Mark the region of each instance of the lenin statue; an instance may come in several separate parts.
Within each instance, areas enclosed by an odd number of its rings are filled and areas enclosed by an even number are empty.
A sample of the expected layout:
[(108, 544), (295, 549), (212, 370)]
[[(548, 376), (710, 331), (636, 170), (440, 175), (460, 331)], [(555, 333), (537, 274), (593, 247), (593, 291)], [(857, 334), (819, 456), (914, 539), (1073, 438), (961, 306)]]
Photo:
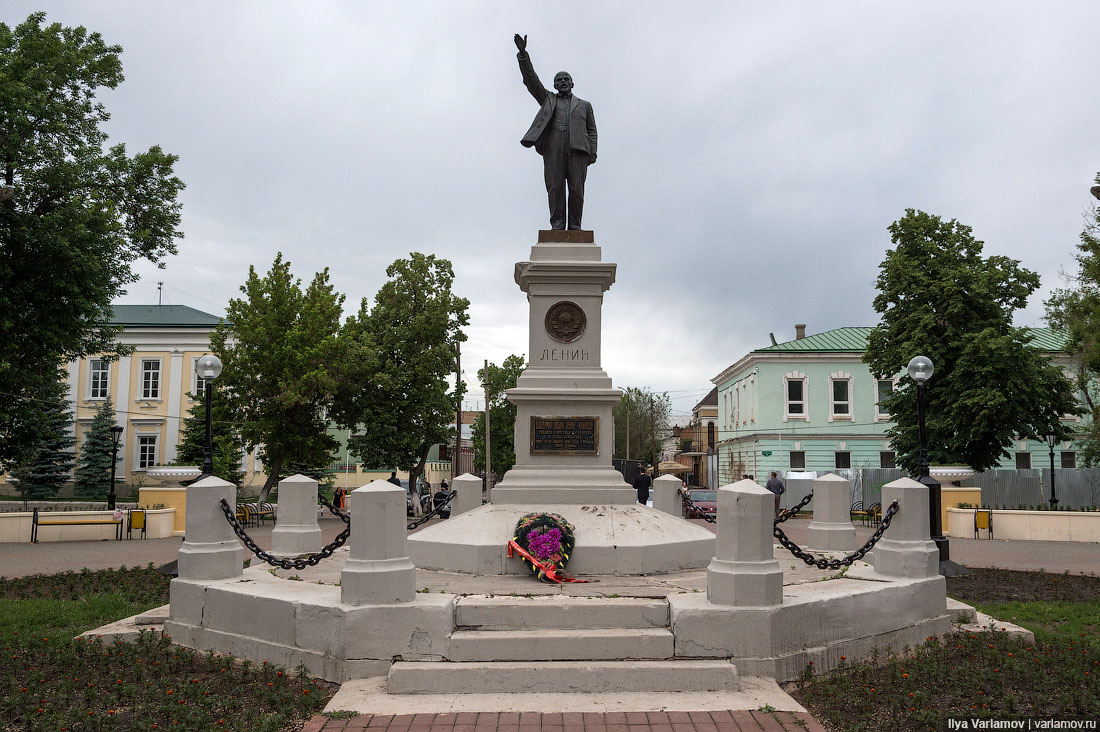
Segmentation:
[(530, 128), (521, 140), (523, 147), (534, 147), (543, 158), (545, 183), (549, 202), (551, 228), (577, 230), (581, 228), (587, 166), (595, 162), (597, 155), (597, 133), (591, 104), (572, 95), (573, 82), (568, 72), (558, 72), (554, 78), (555, 93), (549, 92), (538, 79), (526, 50), (527, 38), (516, 33), (514, 40), (518, 50), (517, 56), (524, 84), (541, 107)]

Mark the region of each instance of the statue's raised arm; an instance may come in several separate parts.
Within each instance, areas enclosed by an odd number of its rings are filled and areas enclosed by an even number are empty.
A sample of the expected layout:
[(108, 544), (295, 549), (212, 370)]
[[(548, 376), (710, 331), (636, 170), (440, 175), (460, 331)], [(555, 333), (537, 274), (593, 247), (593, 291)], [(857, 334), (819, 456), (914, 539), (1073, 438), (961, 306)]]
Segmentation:
[(521, 36), (518, 33), (514, 35), (514, 41), (520, 53), (526, 53), (527, 35)]

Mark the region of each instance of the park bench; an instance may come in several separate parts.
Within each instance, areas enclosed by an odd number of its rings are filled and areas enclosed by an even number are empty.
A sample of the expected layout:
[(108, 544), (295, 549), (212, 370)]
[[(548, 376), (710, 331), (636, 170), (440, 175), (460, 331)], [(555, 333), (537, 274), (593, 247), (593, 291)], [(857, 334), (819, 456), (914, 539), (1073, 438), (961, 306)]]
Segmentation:
[(38, 543), (38, 526), (97, 525), (108, 525), (112, 524), (116, 526), (116, 540), (122, 540), (123, 519), (110, 516), (85, 516), (73, 518), (58, 518), (39, 519), (39, 509), (35, 508), (32, 515), (31, 542)]

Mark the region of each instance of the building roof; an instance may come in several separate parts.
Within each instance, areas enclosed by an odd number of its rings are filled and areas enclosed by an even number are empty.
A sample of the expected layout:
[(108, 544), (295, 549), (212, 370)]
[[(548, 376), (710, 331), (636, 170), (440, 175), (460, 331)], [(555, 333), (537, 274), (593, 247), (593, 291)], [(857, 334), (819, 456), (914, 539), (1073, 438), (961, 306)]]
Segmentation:
[[(847, 352), (852, 353), (863, 353), (866, 349), (868, 337), (873, 327), (844, 327), (754, 350), (753, 353), (792, 353), (796, 352), (837, 353)], [(1047, 352), (1058, 352), (1064, 350), (1066, 339), (1066, 334), (1047, 328), (1027, 328), (1033, 337), (1032, 346)]]
[(718, 390), (715, 386), (700, 402), (693, 407), (693, 412), (701, 408), (701, 407), (710, 406), (718, 407)]
[(128, 328), (153, 327), (198, 328), (215, 328), (223, 319), (185, 305), (122, 305), (116, 304), (111, 306), (114, 312), (110, 325), (121, 325)]

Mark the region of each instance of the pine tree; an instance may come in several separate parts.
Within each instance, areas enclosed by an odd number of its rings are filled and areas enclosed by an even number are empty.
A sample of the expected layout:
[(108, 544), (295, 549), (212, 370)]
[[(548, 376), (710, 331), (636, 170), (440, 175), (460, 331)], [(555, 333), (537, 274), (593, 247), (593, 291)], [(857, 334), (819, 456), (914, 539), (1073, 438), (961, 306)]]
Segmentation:
[(115, 423), (115, 412), (109, 397), (97, 409), (91, 425), (85, 434), (81, 447), (78, 464), (75, 475), (74, 492), (77, 497), (101, 500), (106, 498), (110, 491), (112, 461), (114, 456), (111, 428)]
[(50, 498), (55, 496), (68, 479), (73, 466), (72, 448), (75, 442), (71, 432), (72, 419), (71, 404), (65, 396), (67, 387), (61, 380), (55, 380), (43, 395), (39, 403), (41, 407), (40, 422), (41, 431), (36, 446), (13, 471), (13, 475), (18, 481), (17, 487), (25, 500)]
[[(241, 458), (244, 448), (243, 439), (219, 382), (214, 381), (212, 385), (213, 399), (211, 410), (211, 431), (213, 470), (215, 476), (240, 487), (244, 476), (240, 468)], [(205, 391), (191, 397), (196, 400), (190, 408), (183, 427), (177, 453), (176, 465), (202, 466), (205, 458)]]

